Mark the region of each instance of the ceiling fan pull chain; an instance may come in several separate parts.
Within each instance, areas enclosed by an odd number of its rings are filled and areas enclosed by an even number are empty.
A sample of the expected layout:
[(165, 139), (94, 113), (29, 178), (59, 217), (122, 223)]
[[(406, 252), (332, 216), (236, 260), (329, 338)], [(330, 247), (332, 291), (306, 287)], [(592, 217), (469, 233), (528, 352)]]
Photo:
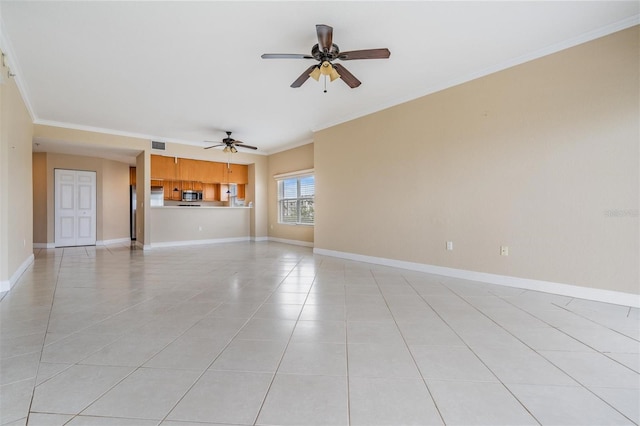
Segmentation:
[(327, 93), (326, 84), (327, 77), (328, 76), (324, 75), (324, 93)]

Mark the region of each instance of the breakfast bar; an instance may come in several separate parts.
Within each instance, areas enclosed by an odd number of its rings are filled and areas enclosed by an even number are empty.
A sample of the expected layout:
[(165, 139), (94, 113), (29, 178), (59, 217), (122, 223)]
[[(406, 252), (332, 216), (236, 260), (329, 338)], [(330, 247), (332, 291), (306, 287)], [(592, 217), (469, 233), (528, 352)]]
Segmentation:
[(193, 206), (169, 206), (151, 207), (150, 211), (151, 227), (151, 247), (161, 247), (239, 241), (248, 241), (250, 237), (250, 225), (251, 207), (205, 206)]

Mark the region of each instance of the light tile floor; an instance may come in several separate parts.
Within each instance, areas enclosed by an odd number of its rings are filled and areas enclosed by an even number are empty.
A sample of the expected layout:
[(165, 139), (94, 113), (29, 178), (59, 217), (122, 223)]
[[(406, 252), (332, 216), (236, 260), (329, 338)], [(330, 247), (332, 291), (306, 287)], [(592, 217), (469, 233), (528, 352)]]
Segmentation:
[(640, 315), (637, 309), (313, 255), (311, 249), (275, 243), (239, 243), (142, 251), (120, 246), (74, 248), (37, 251), (35, 261), (12, 290), (0, 296), (0, 417), (2, 425), (149, 425), (178, 426), (215, 424), (242, 425), (401, 425), (406, 424), (447, 425), (595, 425), (638, 424), (640, 420)]

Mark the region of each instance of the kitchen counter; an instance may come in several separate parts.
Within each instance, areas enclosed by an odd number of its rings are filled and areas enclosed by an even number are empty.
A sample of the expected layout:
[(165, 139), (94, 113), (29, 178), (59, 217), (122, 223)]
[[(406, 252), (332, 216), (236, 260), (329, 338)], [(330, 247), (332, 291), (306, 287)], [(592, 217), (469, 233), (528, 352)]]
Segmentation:
[(253, 207), (243, 206), (206, 206), (202, 205), (197, 207), (193, 206), (188, 206), (173, 205), (169, 206), (152, 206), (151, 209), (165, 209), (167, 208), (171, 209), (175, 208), (190, 209), (250, 209)]
[(238, 241), (250, 241), (250, 220), (252, 207), (243, 206), (239, 207), (213, 206), (187, 207), (177, 206), (159, 206), (150, 208), (151, 242), (151, 247), (173, 246)]

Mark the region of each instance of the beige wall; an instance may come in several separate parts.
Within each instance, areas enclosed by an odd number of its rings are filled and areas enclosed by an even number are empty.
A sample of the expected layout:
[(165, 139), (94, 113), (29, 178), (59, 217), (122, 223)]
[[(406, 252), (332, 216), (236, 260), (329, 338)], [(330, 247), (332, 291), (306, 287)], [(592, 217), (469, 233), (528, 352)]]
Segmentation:
[[(129, 224), (130, 215), (129, 210), (129, 164), (93, 157), (79, 156), (51, 153), (36, 153), (34, 157), (34, 174), (45, 179), (46, 185), (40, 183), (34, 187), (34, 206), (39, 207), (34, 210), (33, 228), (39, 232), (34, 232), (34, 242), (42, 244), (53, 244), (55, 240), (55, 230), (54, 169), (62, 169), (92, 171), (96, 172), (97, 209), (96, 228), (96, 239), (100, 242), (125, 239), (130, 237)], [(40, 202), (36, 203), (36, 199), (41, 200), (46, 197), (46, 205), (44, 209)], [(46, 190), (44, 197), (40, 191)]]
[(32, 141), (33, 127), (32, 120), (13, 79), (7, 76), (7, 69), (0, 65), (0, 71), (3, 75), (0, 85), (0, 285), (4, 290), (17, 279), (16, 275), (29, 260), (33, 253), (32, 238), (33, 233), (32, 222), (33, 209), (32, 190)]
[(102, 180), (103, 214), (102, 218), (103, 222), (103, 241), (107, 241), (125, 238), (130, 238), (130, 205), (129, 164), (113, 161), (103, 160), (102, 167)]
[[(136, 243), (144, 247), (150, 240), (150, 231), (151, 227), (146, 225), (150, 220), (149, 211), (146, 207), (145, 200), (150, 199), (150, 186), (137, 184), (136, 187), (136, 199), (137, 203), (136, 210)], [(146, 182), (150, 180), (150, 154), (145, 151), (136, 156), (136, 182)]]
[(270, 155), (267, 180), (268, 184), (269, 204), (269, 237), (279, 239), (300, 241), (310, 243), (314, 243), (314, 227), (306, 225), (283, 225), (278, 223), (277, 183), (273, 177), (274, 175), (301, 170), (312, 169), (314, 166), (314, 152), (313, 143)]
[(47, 166), (47, 154), (42, 152), (38, 152), (32, 154), (33, 174), (33, 243), (46, 244), (48, 240), (47, 233), (48, 226), (47, 213)]
[[(639, 31), (636, 27), (316, 133), (314, 142), (316, 183), (316, 247), (329, 250), (632, 293), (639, 294), (638, 196), (639, 192)], [(499, 256), (500, 245), (510, 246), (509, 257)], [(445, 251), (445, 241), (453, 241), (454, 251)]]

